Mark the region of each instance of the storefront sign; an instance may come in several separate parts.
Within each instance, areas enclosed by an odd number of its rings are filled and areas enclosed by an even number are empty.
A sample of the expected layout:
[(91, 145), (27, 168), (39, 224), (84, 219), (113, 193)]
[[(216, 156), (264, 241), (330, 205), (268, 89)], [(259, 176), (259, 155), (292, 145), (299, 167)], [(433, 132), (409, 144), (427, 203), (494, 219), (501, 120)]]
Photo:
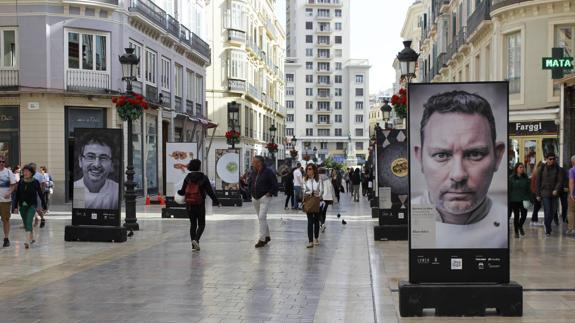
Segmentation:
[(534, 135), (553, 134), (557, 134), (558, 128), (554, 121), (528, 121), (524, 122), (510, 122), (508, 127), (509, 135), (520, 135), (527, 136)]
[(552, 57), (542, 57), (542, 69), (547, 70), (552, 70), (552, 79), (560, 79), (564, 77), (564, 72), (573, 69), (573, 58), (564, 56), (564, 48), (552, 48)]
[(11, 129), (10, 130), (18, 129), (19, 122), (18, 121), (18, 108), (16, 107), (0, 107), (0, 129), (5, 130)]

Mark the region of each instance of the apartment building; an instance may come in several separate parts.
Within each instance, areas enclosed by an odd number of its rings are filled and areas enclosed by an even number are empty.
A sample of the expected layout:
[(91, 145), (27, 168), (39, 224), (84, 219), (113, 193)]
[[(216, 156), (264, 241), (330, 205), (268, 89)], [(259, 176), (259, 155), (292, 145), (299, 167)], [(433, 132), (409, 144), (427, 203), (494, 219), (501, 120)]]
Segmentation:
[(551, 56), (553, 47), (563, 48), (565, 56), (573, 56), (575, 45), (575, 0), (548, 0), (544, 1), (524, 0), (423, 0), (424, 12), (418, 16), (421, 29), (420, 56), (418, 78), (425, 82), (509, 81), (510, 102), (509, 127), (509, 166), (523, 161), (529, 174), (536, 163), (542, 160), (545, 153), (553, 151), (561, 155), (562, 164), (567, 164), (571, 153), (563, 149), (565, 141), (564, 129), (573, 127), (565, 122), (564, 113), (560, 107), (560, 86), (553, 82), (551, 71), (542, 69), (542, 58)]
[(369, 94), (369, 64), (367, 60), (350, 58), (350, 0), (295, 0), (286, 2), (287, 23), (286, 94), (286, 129), (285, 134), (287, 138), (296, 137), (300, 160), (304, 156), (313, 154), (321, 160), (330, 156), (341, 163), (351, 159), (357, 159), (357, 164), (363, 164), (367, 158), (368, 146)]
[[(162, 193), (165, 186), (163, 152), (166, 141), (192, 141), (205, 142), (206, 132), (204, 126), (210, 123), (205, 118), (205, 73), (211, 59), (210, 47), (202, 38), (206, 35), (203, 20), (205, 1), (172, 1), (131, 0), (41, 1), (1, 1), (0, 6), (0, 138), (1, 150), (11, 165), (33, 162), (47, 166), (55, 182), (54, 202), (58, 203), (70, 201), (73, 189), (74, 145), (74, 128), (125, 128), (110, 98), (124, 92), (122, 68), (117, 58), (124, 53), (124, 48), (133, 47), (140, 59), (133, 91), (143, 94), (154, 108), (146, 111), (141, 119), (134, 122), (133, 142), (136, 189), (141, 196)], [(125, 131), (124, 153), (128, 144)]]
[[(283, 105), (285, 92), (283, 63), (285, 58), (285, 32), (274, 11), (276, 0), (211, 0), (208, 9), (209, 24), (212, 28), (211, 47), (215, 55), (208, 72), (207, 90), (208, 116), (219, 123), (212, 146), (213, 150), (229, 148), (224, 133), (233, 129), (241, 133), (240, 143), (235, 146), (240, 149), (242, 173), (250, 167), (253, 156), (258, 155), (271, 156), (265, 146), (273, 140), (280, 146), (275, 158), (283, 159), (284, 149), (285, 109)], [(215, 174), (215, 160), (213, 154), (209, 158), (209, 174)], [(277, 129), (275, 134), (269, 130), (273, 124)]]

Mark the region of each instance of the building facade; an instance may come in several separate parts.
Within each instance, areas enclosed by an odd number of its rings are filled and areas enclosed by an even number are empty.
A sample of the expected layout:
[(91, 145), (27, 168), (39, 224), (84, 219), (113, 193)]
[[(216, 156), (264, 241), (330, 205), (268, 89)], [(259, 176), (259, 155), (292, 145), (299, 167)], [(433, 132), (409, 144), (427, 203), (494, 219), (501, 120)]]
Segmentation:
[[(219, 123), (212, 146), (213, 150), (229, 148), (225, 136), (226, 132), (233, 129), (241, 133), (240, 143), (235, 146), (240, 149), (242, 173), (249, 169), (253, 155), (272, 156), (264, 146), (273, 140), (279, 146), (275, 158), (283, 159), (284, 149), (285, 109), (283, 105), (284, 99), (284, 77), (283, 64), (285, 56), (285, 32), (274, 12), (275, 0), (211, 0), (208, 9), (209, 24), (212, 28), (211, 43), (212, 50), (217, 54), (208, 70), (207, 96), (208, 108), (208, 116)], [(209, 157), (209, 176), (215, 175), (215, 159), (213, 153)], [(274, 133), (269, 130), (273, 124), (278, 130)]]
[[(205, 1), (183, 1), (179, 7), (170, 5), (176, 1), (155, 2), (148, 0), (137, 0), (65, 1), (3, 1), (0, 5), (0, 40), (2, 56), (0, 60), (0, 113), (3, 117), (0, 126), (2, 151), (11, 165), (33, 162), (47, 167), (55, 182), (54, 202), (58, 203), (70, 201), (72, 196), (74, 157), (74, 128), (125, 128), (110, 98), (124, 92), (123, 72), (118, 57), (124, 53), (124, 48), (133, 47), (141, 62), (136, 68), (135, 92), (142, 93), (154, 108), (146, 111), (140, 120), (135, 120), (133, 141), (136, 190), (141, 195), (163, 194), (165, 184), (164, 147), (168, 141), (190, 141), (205, 142), (205, 74), (211, 59), (210, 48), (200, 35), (205, 33), (201, 25)], [(127, 134), (124, 129), (124, 160), (126, 160)]]
[(562, 164), (568, 163), (568, 156), (559, 148), (565, 140), (560, 136), (564, 127), (573, 125), (565, 124), (560, 107), (560, 86), (553, 82), (550, 71), (542, 69), (542, 58), (551, 56), (553, 47), (563, 48), (565, 56), (572, 56), (575, 48), (575, 0), (526, 1), (508, 0), (445, 0), (439, 1), (423, 0), (424, 12), (419, 17), (422, 35), (420, 51), (419, 76), (423, 82), (509, 81), (510, 102), (509, 129), (510, 138), (509, 145), (510, 167), (519, 162), (525, 163), (529, 175), (537, 163), (543, 159), (545, 153), (552, 151), (561, 155)]
[(358, 164), (363, 164), (367, 158), (368, 146), (369, 98), (369, 63), (366, 59), (350, 59), (350, 0), (295, 0), (286, 2), (287, 23), (286, 96), (286, 138), (297, 138), (296, 150), (300, 152), (300, 159), (314, 151), (320, 161), (329, 156), (342, 163), (349, 159), (357, 159)]

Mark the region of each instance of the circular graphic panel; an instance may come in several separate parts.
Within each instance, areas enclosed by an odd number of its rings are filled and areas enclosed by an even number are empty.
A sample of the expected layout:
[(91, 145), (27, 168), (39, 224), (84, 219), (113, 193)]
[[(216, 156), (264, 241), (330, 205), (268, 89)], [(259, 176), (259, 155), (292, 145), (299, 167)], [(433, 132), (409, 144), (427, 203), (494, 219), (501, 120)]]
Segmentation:
[(218, 161), (216, 167), (217, 174), (222, 181), (231, 184), (235, 184), (239, 182), (239, 168), (240, 170), (239, 155), (236, 153), (225, 153)]

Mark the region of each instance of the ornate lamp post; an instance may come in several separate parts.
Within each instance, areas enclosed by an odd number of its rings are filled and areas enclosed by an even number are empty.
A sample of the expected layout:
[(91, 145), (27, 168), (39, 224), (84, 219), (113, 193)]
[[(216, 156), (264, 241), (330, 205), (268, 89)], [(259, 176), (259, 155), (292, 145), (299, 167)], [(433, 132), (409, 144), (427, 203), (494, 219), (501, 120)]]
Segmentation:
[[(127, 179), (125, 183), (125, 191), (124, 195), (125, 203), (125, 211), (126, 213), (124, 226), (129, 230), (139, 230), (139, 224), (137, 223), (136, 212), (136, 195), (134, 190), (135, 184), (134, 180), (133, 151), (133, 136), (132, 117), (126, 118), (127, 125), (128, 141), (127, 164), (126, 171)], [(125, 48), (125, 53), (118, 58), (122, 66), (123, 75), (122, 80), (126, 82), (126, 95), (129, 96), (133, 95), (132, 86), (132, 82), (137, 80), (135, 73), (135, 67), (141, 59), (134, 54), (134, 48)]]
[(314, 153), (313, 161), (316, 162), (317, 162), (317, 152), (318, 150), (316, 146), (314, 146), (313, 149), (313, 155)]
[(383, 115), (384, 124), (384, 128), (382, 129), (386, 130), (388, 127), (388, 122), (390, 119), (390, 114), (392, 110), (392, 108), (389, 104), (389, 100), (385, 100), (384, 103), (380, 109)]
[(407, 41), (403, 41), (404, 47), (402, 51), (398, 53), (397, 58), (400, 63), (401, 76), (406, 78), (408, 84), (414, 76), (415, 77), (416, 62), (418, 61), (419, 54), (414, 51), (411, 47), (412, 41), (408, 40)]

